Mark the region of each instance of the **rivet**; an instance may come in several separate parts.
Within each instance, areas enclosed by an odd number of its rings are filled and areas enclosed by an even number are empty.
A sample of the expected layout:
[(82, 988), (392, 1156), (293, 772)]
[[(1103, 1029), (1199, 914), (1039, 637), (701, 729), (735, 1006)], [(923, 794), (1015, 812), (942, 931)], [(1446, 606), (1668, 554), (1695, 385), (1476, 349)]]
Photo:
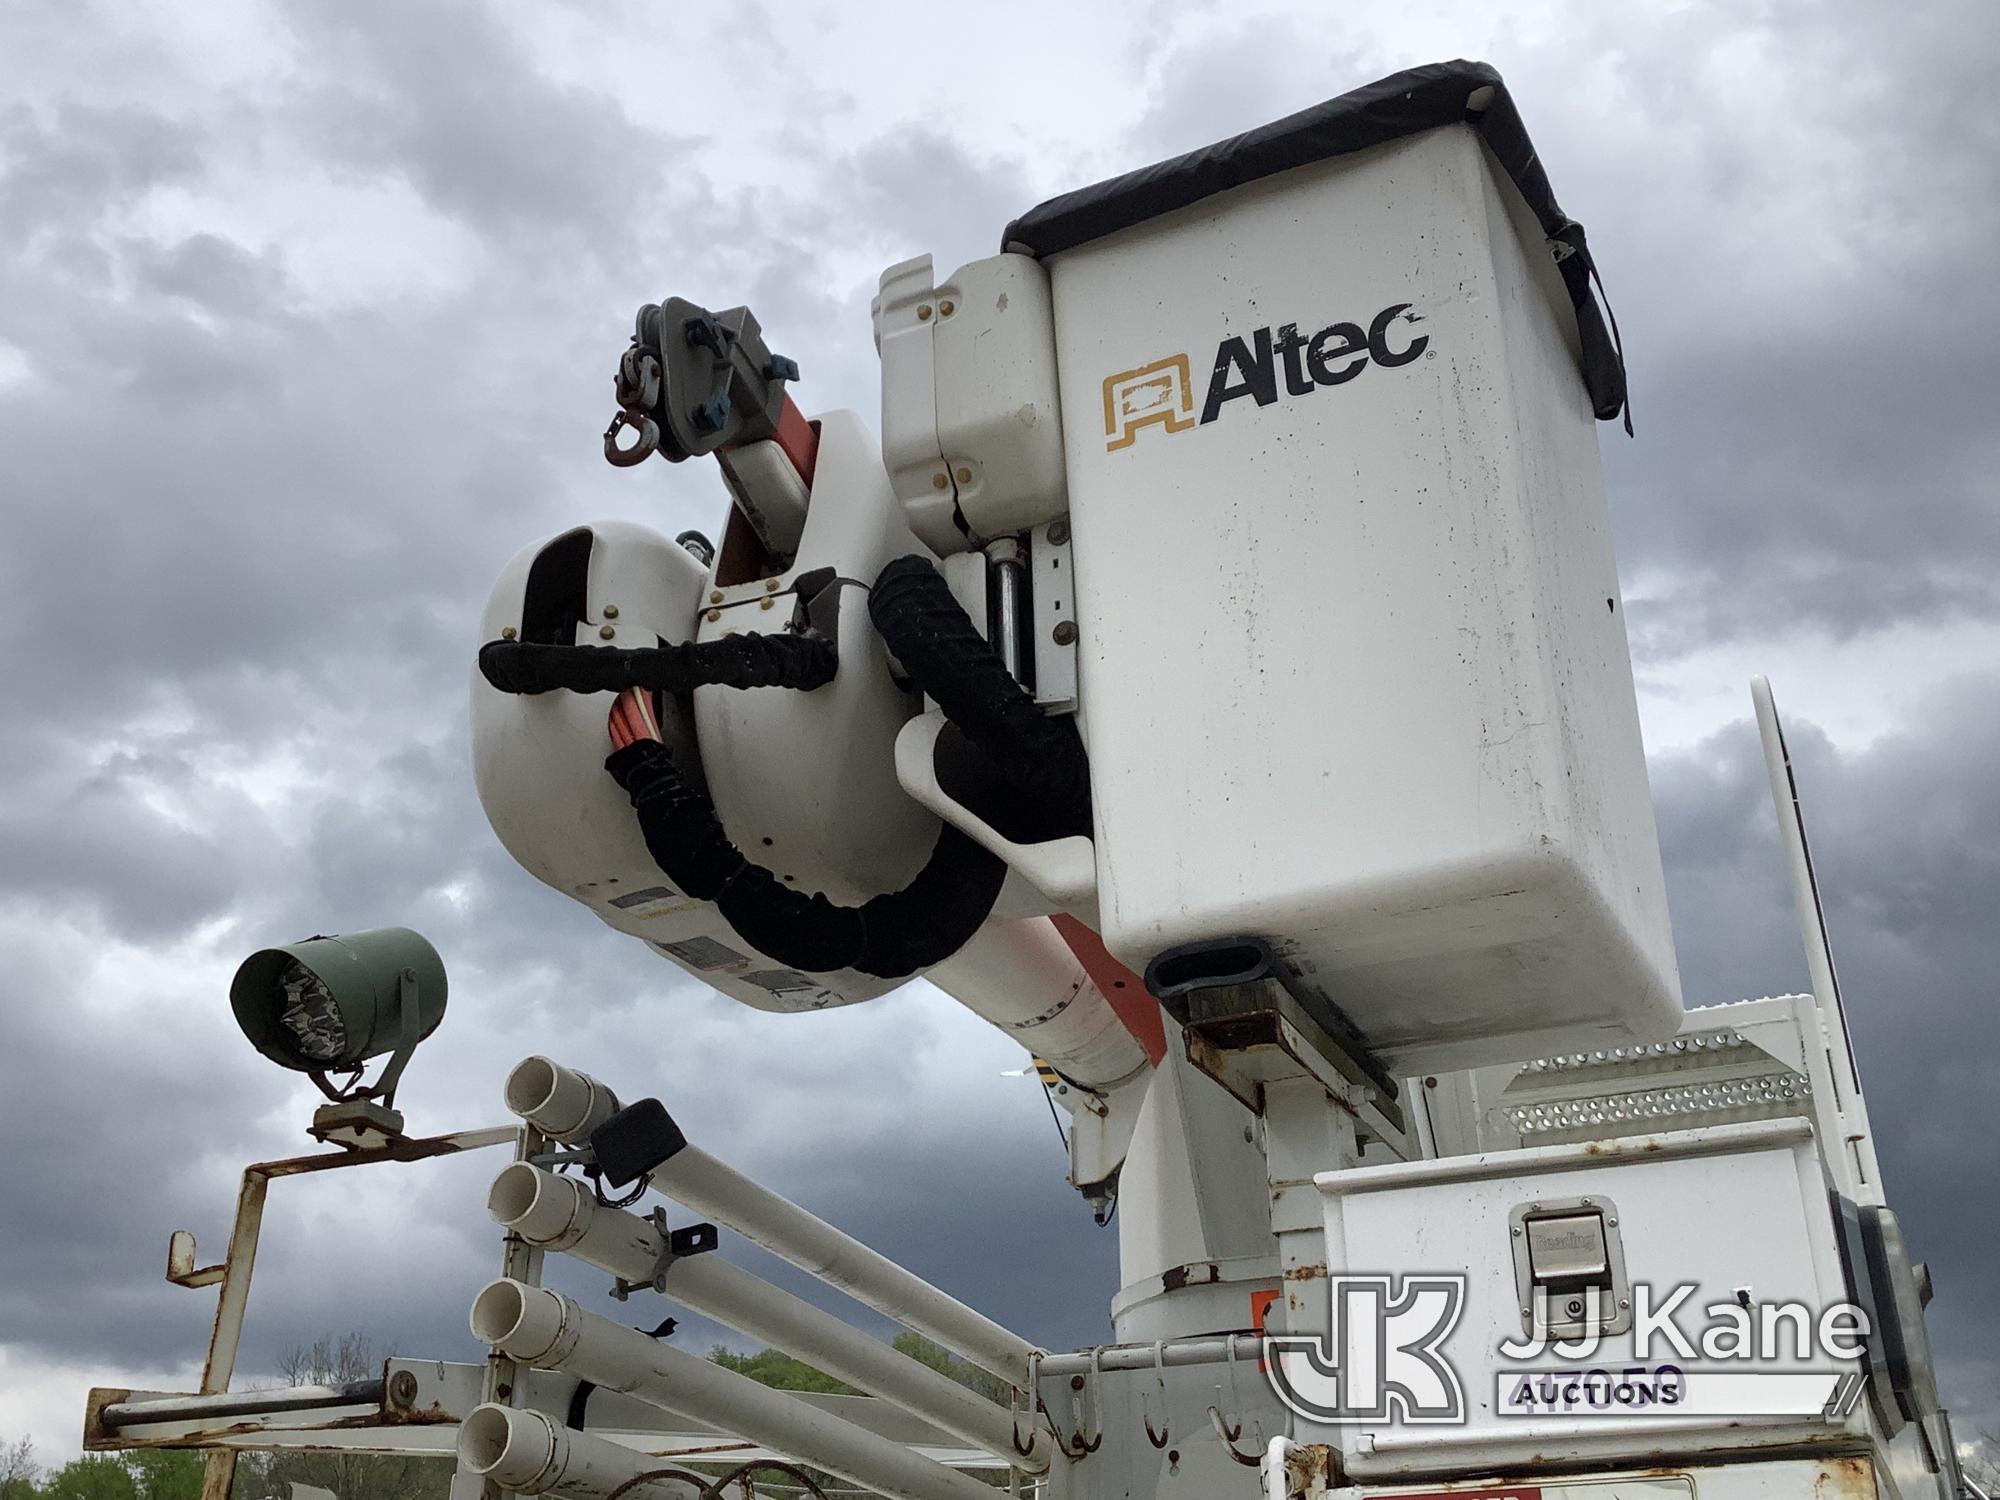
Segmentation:
[(720, 611), (715, 609), (711, 609), (706, 612), (706, 620), (712, 623), (718, 621), (721, 617)]
[(609, 624), (601, 625), (599, 632), (600, 638), (608, 640), (615, 637), (615, 627)]
[(1072, 1375), (1070, 1382), (1070, 1388), (1074, 1391), (1081, 1391), (1085, 1384), (1084, 1377), (1080, 1375)]
[(933, 310), (931, 306), (927, 304), (921, 304), (917, 309), (917, 314), (920, 321), (928, 321), (932, 315)]
[(964, 467), (960, 467), (956, 472), (957, 481), (962, 485), (970, 484), (972, 479), (972, 471), (968, 468)]
[(951, 316), (955, 311), (955, 303), (947, 299), (940, 302), (939, 311), (942, 316)]
[(709, 596), (710, 603), (714, 604), (718, 604), (722, 602), (724, 598), (724, 593), (719, 590), (712, 590)]
[(616, 619), (619, 614), (618, 607), (614, 604), (606, 604), (602, 610), (603, 616), (607, 619)]
[(1078, 634), (1077, 626), (1071, 621), (1061, 621), (1053, 628), (1052, 637), (1054, 643), (1060, 646), (1070, 646), (1077, 640)]
[(949, 482), (947, 476), (942, 473), (933, 474), (932, 483), (932, 487), (937, 490), (942, 490), (946, 488)]
[(1512, 1235), (1517, 1238), (1522, 1236), (1523, 1231), (1518, 1226), (1512, 1229)]
[(1065, 517), (1051, 523), (1048, 529), (1047, 536), (1050, 545), (1060, 546), (1065, 544), (1069, 541), (1070, 533), (1069, 523)]
[(511, 626), (503, 627), (501, 634), (503, 640), (515, 640), (517, 637), (517, 631), (515, 627)]
[(773, 606), (775, 602), (773, 598), (767, 596), (760, 601), (760, 608), (764, 610), (770, 610)]
[(766, 578), (764, 585), (768, 592), (776, 592), (780, 586), (780, 579), (776, 577)]

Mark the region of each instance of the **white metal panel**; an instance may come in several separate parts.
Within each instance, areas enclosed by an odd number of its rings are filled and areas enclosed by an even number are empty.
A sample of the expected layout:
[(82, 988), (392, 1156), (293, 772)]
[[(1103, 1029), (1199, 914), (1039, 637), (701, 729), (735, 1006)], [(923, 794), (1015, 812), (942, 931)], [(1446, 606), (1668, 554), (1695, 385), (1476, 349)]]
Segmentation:
[(963, 548), (967, 543), (956, 522), (956, 498), (939, 444), (934, 347), (936, 303), (931, 256), (922, 255), (886, 269), (871, 309), (881, 372), (881, 458), (895, 496), (904, 505), (912, 530), (940, 555)]
[(1057, 386), (1055, 341), (1048, 272), (1034, 258), (1005, 254), (963, 266), (937, 289), (935, 348), (937, 436), (956, 490), (959, 511), (977, 541), (1024, 531), (1057, 517), (1066, 507), (1064, 452)]
[[(763, 1009), (792, 1010), (867, 998), (890, 987), (882, 981), (846, 975), (840, 990), (772, 963), (743, 943), (713, 906), (682, 893), (667, 879), (647, 849), (628, 798), (602, 767), (610, 748), (607, 724), (613, 695), (560, 691), (531, 695), (501, 694), (475, 672), (472, 685), (472, 745), (475, 782), (486, 815), (504, 846), (531, 874), (586, 906), (609, 926), (645, 940), (664, 956), (732, 997)], [(707, 572), (685, 549), (651, 529), (625, 522), (593, 522), (585, 617), (574, 630), (576, 644), (643, 647), (689, 640), (694, 633)], [(520, 627), (527, 573), (544, 544), (538, 542), (514, 558), (496, 586), (482, 622), (482, 641)], [(691, 722), (674, 698), (661, 702), (661, 726), (682, 770), (699, 784), (702, 771)]]
[(1875, 1468), (1866, 1457), (1754, 1461), (1676, 1468), (1652, 1466), (1605, 1473), (1551, 1476), (1534, 1469), (1510, 1484), (1508, 1476), (1487, 1477), (1414, 1490), (1407, 1486), (1344, 1486), (1328, 1490), (1329, 1500), (1501, 1500), (1877, 1500)]
[[(1133, 966), (1180, 942), (1252, 934), (1274, 940), (1393, 1064), (1414, 1071), (1511, 1060), (1588, 1038), (1672, 1035), (1680, 1002), (1591, 414), (1571, 351), (1573, 319), (1540, 237), (1525, 245), (1475, 135), (1453, 127), (1244, 187), (1051, 258), (1075, 555), (1082, 725), (1092, 756), (1103, 936)], [(1271, 339), (1269, 390), (1218, 401), (1262, 348)]]
[[(1364, 1480), (1420, 1474), (1500, 1472), (1528, 1464), (1627, 1459), (1634, 1451), (1689, 1454), (1712, 1449), (1774, 1447), (1864, 1441), (1865, 1415), (1834, 1423), (1816, 1419), (1739, 1417), (1725, 1422), (1658, 1414), (1514, 1416), (1497, 1410), (1499, 1382), (1525, 1371), (1577, 1369), (1579, 1362), (1554, 1350), (1520, 1364), (1500, 1359), (1500, 1342), (1523, 1337), (1509, 1217), (1522, 1204), (1589, 1197), (1613, 1202), (1630, 1286), (1650, 1288), (1653, 1306), (1678, 1285), (1696, 1285), (1678, 1321), (1692, 1333), (1707, 1325), (1701, 1310), (1745, 1291), (1754, 1306), (1798, 1300), (1816, 1311), (1849, 1300), (1828, 1193), (1810, 1128), (1802, 1119), (1722, 1126), (1619, 1141), (1510, 1151), (1325, 1173), (1315, 1179), (1324, 1197), (1329, 1273), (1468, 1272), (1463, 1314), (1441, 1350), (1459, 1372), (1467, 1407), (1463, 1424), (1364, 1423), (1315, 1431), (1312, 1439), (1342, 1445), (1350, 1472)], [(1673, 1359), (1693, 1379), (1748, 1363), (1674, 1357), (1657, 1338), (1647, 1360), (1635, 1356), (1631, 1332), (1608, 1336), (1586, 1364), (1610, 1370)], [(1841, 1372), (1852, 1365), (1826, 1356), (1800, 1357), (1786, 1355), (1754, 1366), (1759, 1371)]]
[[(800, 888), (851, 905), (904, 885), (923, 867), (938, 834), (937, 819), (902, 792), (893, 762), (896, 734), (921, 704), (893, 683), (883, 645), (868, 619), (866, 589), (843, 585), (837, 636), (841, 667), (833, 682), (808, 694), (781, 688), (700, 687), (693, 695), (695, 721), (710, 791), (725, 829), (745, 854)], [(853, 412), (823, 413), (811, 508), (793, 567), (775, 578), (724, 586), (698, 626), (698, 639), (713, 640), (738, 632), (781, 632), (794, 604), (793, 583), (800, 572), (832, 566), (840, 578), (870, 582), (893, 557), (922, 552), (889, 488), (870, 436)]]

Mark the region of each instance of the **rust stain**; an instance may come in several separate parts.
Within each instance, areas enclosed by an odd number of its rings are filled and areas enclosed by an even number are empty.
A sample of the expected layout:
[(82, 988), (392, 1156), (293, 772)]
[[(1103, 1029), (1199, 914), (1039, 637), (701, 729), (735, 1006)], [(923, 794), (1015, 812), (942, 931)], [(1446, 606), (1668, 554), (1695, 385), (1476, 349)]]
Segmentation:
[(1585, 1142), (1583, 1146), (1584, 1154), (1590, 1156), (1640, 1154), (1655, 1154), (1664, 1150), (1664, 1145), (1656, 1138), (1648, 1137), (1635, 1142), (1593, 1141)]
[(419, 1409), (409, 1409), (386, 1407), (378, 1413), (368, 1414), (366, 1418), (344, 1419), (339, 1424), (398, 1426), (449, 1425), (460, 1420), (436, 1401), (429, 1406)]
[[(231, 1438), (270, 1437), (277, 1434), (288, 1438), (301, 1433), (356, 1431), (413, 1426), (453, 1426), (460, 1419), (436, 1402), (427, 1407), (408, 1411), (370, 1411), (316, 1422), (309, 1427), (268, 1425), (246, 1420), (219, 1427), (204, 1427), (195, 1432), (167, 1437), (136, 1437), (104, 1432), (94, 1421), (86, 1436), (85, 1448), (95, 1450), (198, 1449), (214, 1447)], [(285, 1441), (281, 1446), (287, 1451), (324, 1448), (346, 1452), (355, 1450), (342, 1446)]]
[(1285, 1269), (1283, 1273), (1284, 1279), (1301, 1281), (1327, 1278), (1329, 1273), (1325, 1264), (1309, 1264)]
[(1872, 1461), (1864, 1456), (1851, 1456), (1826, 1460), (1815, 1477), (1813, 1489), (1815, 1500), (1872, 1500), (1876, 1489)]
[(246, 1174), (271, 1179), (316, 1172), (338, 1167), (386, 1162), (412, 1162), (461, 1153), (466, 1148), (458, 1142), (446, 1139), (428, 1138), (396, 1141), (380, 1147), (334, 1151), (257, 1163), (246, 1169)]

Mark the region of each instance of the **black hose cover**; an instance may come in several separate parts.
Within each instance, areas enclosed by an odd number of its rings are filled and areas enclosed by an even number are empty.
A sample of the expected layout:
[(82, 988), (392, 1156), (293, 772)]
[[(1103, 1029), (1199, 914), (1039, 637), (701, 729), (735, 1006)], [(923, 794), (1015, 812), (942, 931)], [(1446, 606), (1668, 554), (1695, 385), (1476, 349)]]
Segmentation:
[(707, 797), (685, 782), (662, 743), (643, 739), (612, 753), (604, 765), (632, 800), (648, 849), (665, 874), (687, 894), (713, 902), (742, 940), (777, 961), (805, 972), (828, 972), (845, 968), (884, 978), (901, 978), (951, 956), (978, 930), (990, 912), (1006, 876), (1006, 864), (950, 825), (943, 826), (927, 864), (903, 890), (879, 895), (857, 908), (840, 907), (821, 894), (796, 891), (744, 856), (726, 836)]
[(613, 752), (604, 764), (635, 807), (644, 840), (655, 862), (685, 894), (706, 901), (716, 901), (725, 886), (748, 862), (724, 832), (709, 798), (687, 782), (674, 764), (667, 746), (656, 740), (639, 740)]
[(960, 728), (1019, 789), (1046, 803), (1055, 822), (1071, 834), (1091, 832), (1091, 811), (1087, 754), (1072, 718), (1045, 715), (975, 628), (937, 568), (923, 556), (909, 555), (887, 563), (876, 579), (869, 601), (870, 618), (895, 658), (952, 723)]
[(635, 688), (678, 694), (709, 685), (737, 688), (780, 687), (809, 691), (833, 681), (839, 661), (834, 643), (819, 636), (745, 633), (709, 641), (636, 648), (546, 644), (520, 640), (488, 642), (479, 649), (478, 666), (486, 681), (498, 691), (514, 694), (537, 694), (560, 689), (582, 692), (619, 692)]
[[(750, 861), (728, 838), (708, 797), (683, 778), (664, 743), (643, 739), (612, 753), (604, 764), (634, 805), (647, 847), (662, 871), (688, 895), (713, 902), (740, 938), (771, 959), (808, 973), (849, 969), (882, 978), (900, 978), (948, 958), (976, 933), (991, 911), (1006, 878), (1006, 863), (946, 822), (923, 869), (903, 888), (850, 908), (788, 886), (769, 870)], [(1045, 716), (973, 626), (933, 563), (915, 555), (894, 560), (879, 573), (870, 597), (870, 617), (892, 654), (950, 721), (1064, 832), (1090, 832), (1088, 761), (1073, 721)], [(481, 649), (481, 672), (502, 691), (603, 690), (645, 687), (677, 692), (696, 685), (819, 687), (833, 678), (838, 659), (831, 644), (815, 638), (739, 636), (709, 643), (635, 651), (493, 643)]]

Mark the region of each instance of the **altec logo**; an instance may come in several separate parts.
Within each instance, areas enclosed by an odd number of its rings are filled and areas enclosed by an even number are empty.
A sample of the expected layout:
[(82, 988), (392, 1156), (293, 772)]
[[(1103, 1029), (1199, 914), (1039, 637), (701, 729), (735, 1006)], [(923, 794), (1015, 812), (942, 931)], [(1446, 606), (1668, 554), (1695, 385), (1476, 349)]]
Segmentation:
[(1429, 335), (1418, 335), (1397, 347), (1401, 334), (1393, 325), (1423, 321), (1409, 303), (1386, 306), (1363, 328), (1358, 322), (1335, 322), (1310, 334), (1301, 334), (1297, 323), (1256, 329), (1249, 337), (1227, 337), (1218, 345), (1201, 415), (1196, 419), (1189, 356), (1183, 352), (1107, 377), (1102, 384), (1107, 451), (1130, 447), (1144, 428), (1158, 426), (1170, 434), (1215, 421), (1227, 403), (1247, 395), (1261, 408), (1277, 401), (1281, 378), (1285, 396), (1298, 397), (1355, 380), (1371, 364), (1394, 369), (1422, 357), (1430, 343)]

